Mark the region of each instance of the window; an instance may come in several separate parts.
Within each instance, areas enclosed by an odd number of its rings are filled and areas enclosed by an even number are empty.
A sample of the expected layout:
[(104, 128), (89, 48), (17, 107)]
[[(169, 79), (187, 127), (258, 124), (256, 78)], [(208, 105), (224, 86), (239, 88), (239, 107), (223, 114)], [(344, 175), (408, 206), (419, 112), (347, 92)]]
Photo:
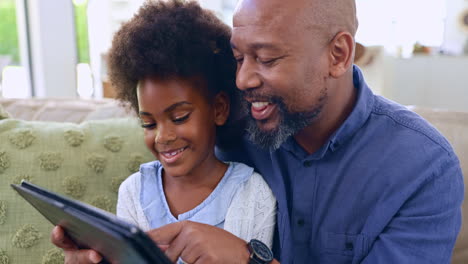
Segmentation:
[(89, 98), (93, 96), (94, 92), (94, 87), (92, 73), (90, 65), (89, 40), (88, 33), (88, 17), (87, 13), (88, 5), (88, 0), (73, 0), (76, 44), (77, 49), (78, 63), (76, 67), (77, 81), (77, 92), (79, 96), (85, 98)]
[(391, 1), (385, 0), (356, 0), (359, 23), (359, 28), (355, 39), (365, 45), (381, 45), (391, 52), (396, 52), (398, 49), (411, 50), (415, 43), (433, 47), (439, 47), (443, 44), (446, 9), (446, 0), (395, 0)]
[(90, 60), (89, 57), (88, 30), (87, 13), (88, 0), (73, 0), (74, 7), (75, 23), (75, 28), (77, 44), (78, 54), (78, 63), (89, 63)]
[(0, 57), (2, 61), (1, 68), (7, 65), (19, 65), (20, 60), (19, 55), (18, 35), (17, 31), (16, 14), (16, 9), (15, 0), (2, 0), (0, 3), (0, 17), (3, 17), (0, 21)]
[(26, 97), (30, 95), (30, 90), (27, 76), (28, 76), (26, 69), (22, 66), (21, 61), (17, 20), (16, 0), (2, 0), (0, 3), (0, 81), (0, 95), (6, 97)]

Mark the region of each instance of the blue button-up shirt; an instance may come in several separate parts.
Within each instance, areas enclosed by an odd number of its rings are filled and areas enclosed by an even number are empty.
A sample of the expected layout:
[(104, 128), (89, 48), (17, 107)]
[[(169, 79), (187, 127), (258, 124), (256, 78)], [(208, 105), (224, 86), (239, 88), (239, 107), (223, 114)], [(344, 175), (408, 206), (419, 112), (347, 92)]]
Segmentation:
[(238, 143), (239, 147), (228, 152), (218, 152), (219, 156), (225, 160), (241, 161), (252, 166), (262, 174), (273, 191), (278, 201), (277, 234), (275, 240), (274, 253), (281, 263), (329, 263), (333, 264), (348, 263), (449, 263), (454, 244), (461, 225), (461, 205), (463, 198), (463, 179), (458, 159), (446, 139), (432, 126), (419, 116), (400, 105), (379, 96), (374, 95), (366, 84), (359, 69), (354, 66), (354, 85), (357, 90), (357, 99), (354, 109), (345, 121), (320, 149), (312, 154), (308, 154), (291, 137), (278, 150), (271, 152), (260, 149), (245, 139)]

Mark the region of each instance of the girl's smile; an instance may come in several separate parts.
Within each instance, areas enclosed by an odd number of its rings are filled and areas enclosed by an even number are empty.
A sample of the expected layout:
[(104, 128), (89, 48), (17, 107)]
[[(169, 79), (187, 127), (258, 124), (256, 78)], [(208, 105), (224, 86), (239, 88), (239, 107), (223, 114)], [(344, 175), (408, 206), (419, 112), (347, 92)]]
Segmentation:
[(161, 160), (165, 160), (163, 161), (167, 164), (171, 164), (176, 163), (183, 154), (184, 152), (188, 147), (184, 147), (182, 148), (174, 149), (166, 151), (158, 151), (160, 155)]

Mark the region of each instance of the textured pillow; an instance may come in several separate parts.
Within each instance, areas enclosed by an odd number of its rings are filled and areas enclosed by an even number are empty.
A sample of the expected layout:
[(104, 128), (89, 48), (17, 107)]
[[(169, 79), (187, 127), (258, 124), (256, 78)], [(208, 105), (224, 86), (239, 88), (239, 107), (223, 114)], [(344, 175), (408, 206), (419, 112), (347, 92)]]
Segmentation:
[(94, 205), (110, 212), (115, 212), (118, 187), (123, 180), (139, 168), (139, 164), (155, 159), (144, 145), (143, 132), (136, 119), (126, 118), (84, 122), (80, 124), (32, 121), (23, 121), (12, 119), (0, 120), (0, 264), (47, 263), (63, 263), (63, 256), (60, 250), (54, 248), (49, 238), (52, 225), (10, 187), (10, 183), (18, 183), (23, 179), (68, 196)]

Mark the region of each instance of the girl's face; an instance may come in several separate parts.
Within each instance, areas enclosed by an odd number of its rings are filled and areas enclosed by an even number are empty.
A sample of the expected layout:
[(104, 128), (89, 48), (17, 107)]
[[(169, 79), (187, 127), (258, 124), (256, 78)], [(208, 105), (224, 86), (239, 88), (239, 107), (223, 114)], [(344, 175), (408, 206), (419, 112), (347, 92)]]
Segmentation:
[(137, 93), (139, 108), (139, 114), (144, 130), (146, 145), (162, 164), (166, 175), (175, 176), (184, 176), (195, 173), (201, 168), (209, 168), (215, 160), (214, 149), (216, 134), (216, 126), (225, 124), (229, 111), (229, 103), (227, 97), (222, 94), (218, 94), (215, 99), (210, 101), (205, 94), (204, 83), (195, 79), (186, 79), (176, 78), (165, 80), (154, 78), (147, 78), (139, 82)]

